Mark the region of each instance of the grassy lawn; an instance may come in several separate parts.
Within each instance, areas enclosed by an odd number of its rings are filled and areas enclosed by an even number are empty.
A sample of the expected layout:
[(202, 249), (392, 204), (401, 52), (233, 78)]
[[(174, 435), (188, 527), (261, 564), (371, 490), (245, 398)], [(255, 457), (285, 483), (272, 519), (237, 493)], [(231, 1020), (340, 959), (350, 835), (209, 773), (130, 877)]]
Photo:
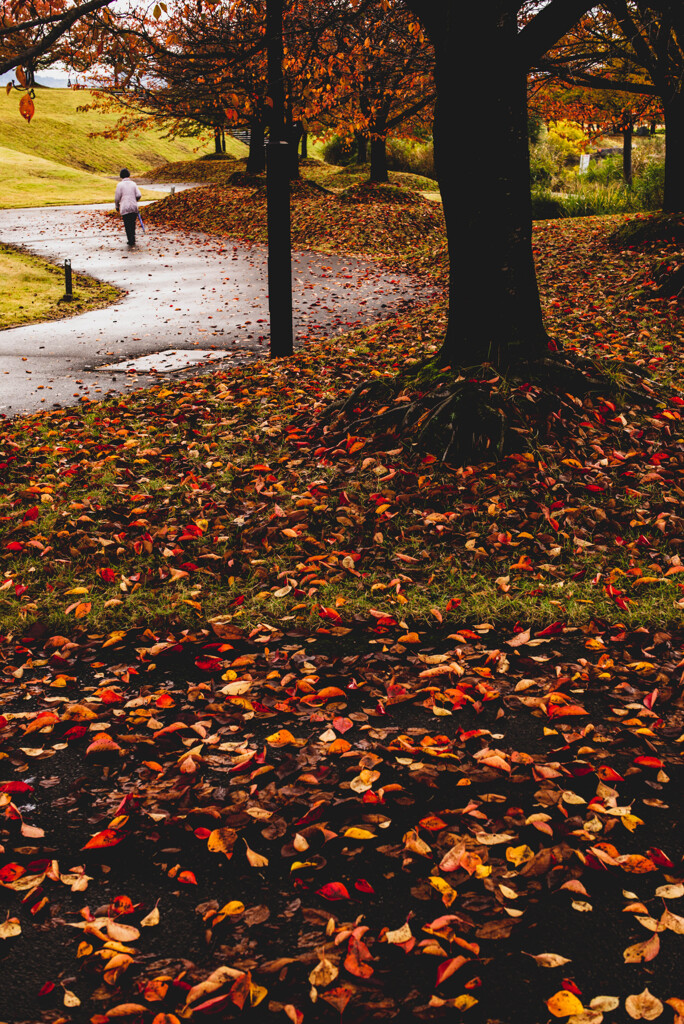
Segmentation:
[[(34, 155), (28, 155), (6, 147), (0, 147), (0, 205), (1, 209), (55, 205), (66, 205), (113, 202), (116, 180)], [(140, 189), (145, 199), (159, 199), (159, 193)]]
[[(318, 412), (365, 380), (389, 387), (358, 402), (371, 417), (388, 401), (404, 402), (425, 383), (413, 377), (420, 361), (434, 352), (444, 330), (445, 308), (440, 302), (330, 343), (310, 343), (293, 363), (264, 363), (191, 382), (170, 382), (135, 397), (44, 414), (10, 428), (6, 441), (18, 444), (4, 509), (12, 544), (4, 552), (7, 582), (0, 598), (0, 621), (10, 625), (36, 617), (62, 631), (77, 615), (95, 629), (171, 618), (188, 624), (224, 613), (251, 624), (273, 615), (307, 623), (326, 613), (332, 622), (384, 613), (421, 623), (460, 618), (546, 626), (559, 619), (577, 626), (599, 616), (605, 621), (679, 623), (682, 615), (678, 556), (670, 543), (678, 528), (679, 398), (626, 402), (590, 398), (574, 406), (560, 390), (551, 419), (535, 386), (517, 388), (513, 397), (527, 408), (521, 451), (473, 468), (440, 462), (440, 437), (426, 450), (395, 434), (374, 438), (371, 430), (327, 425)], [(651, 252), (611, 250), (606, 238), (619, 219), (537, 224), (535, 235), (547, 324), (565, 347), (607, 356), (617, 374), (623, 362), (640, 365), (666, 390), (678, 377), (679, 321), (674, 307), (639, 295), (652, 270)], [(360, 253), (443, 279), (446, 253), (440, 209), (420, 198), (395, 203), (395, 191), (356, 186), (345, 200), (304, 184), (294, 190), (293, 239), (296, 246)], [(259, 241), (265, 233), (264, 190), (209, 186), (160, 201), (147, 216), (180, 229), (184, 224)], [(389, 386), (399, 370), (406, 374), (405, 391), (396, 398)], [(32, 539), (55, 554), (45, 560)], [(494, 378), (491, 392), (509, 385)], [(592, 279), (577, 269), (593, 267)]]
[(90, 309), (103, 307), (116, 300), (121, 293), (112, 286), (79, 274), (73, 274), (74, 299), (70, 302), (61, 302), (64, 292), (64, 274), (63, 269), (37, 257), (0, 244), (0, 276), (3, 282), (3, 288), (0, 294), (0, 329), (72, 316)]
[[(113, 129), (119, 117), (115, 113), (98, 110), (79, 111), (93, 101), (94, 95), (90, 90), (37, 89), (35, 102), (36, 114), (29, 125), (18, 112), (19, 94), (13, 91), (7, 96), (4, 90), (0, 93), (0, 146), (29, 156), (45, 158), (59, 164), (101, 174), (115, 174), (126, 165), (134, 176), (143, 168), (169, 161), (195, 158), (209, 150), (209, 146), (195, 139), (167, 139), (157, 130), (145, 131), (125, 139), (93, 137), (92, 133)], [(243, 153), (245, 148), (236, 143), (237, 149)]]

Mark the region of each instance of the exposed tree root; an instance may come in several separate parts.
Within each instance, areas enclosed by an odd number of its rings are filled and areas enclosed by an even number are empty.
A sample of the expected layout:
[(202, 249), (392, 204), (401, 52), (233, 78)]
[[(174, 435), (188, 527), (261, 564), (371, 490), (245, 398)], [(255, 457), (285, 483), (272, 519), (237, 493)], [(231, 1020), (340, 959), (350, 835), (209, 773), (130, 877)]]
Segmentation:
[(658, 407), (658, 397), (645, 375), (636, 368), (619, 367), (619, 376), (612, 377), (593, 360), (559, 355), (546, 357), (504, 374), (486, 366), (464, 371), (458, 376), (427, 363), (413, 376), (360, 384), (349, 396), (327, 407), (322, 419), (331, 438), (338, 434), (390, 436), (448, 460), (469, 460), (497, 457), (547, 441), (563, 427), (571, 437), (573, 428), (590, 414), (616, 416), (616, 403), (652, 409)]
[(656, 286), (653, 290), (653, 294), (661, 298), (677, 298), (684, 301), (684, 252), (672, 254), (656, 266), (653, 276)]

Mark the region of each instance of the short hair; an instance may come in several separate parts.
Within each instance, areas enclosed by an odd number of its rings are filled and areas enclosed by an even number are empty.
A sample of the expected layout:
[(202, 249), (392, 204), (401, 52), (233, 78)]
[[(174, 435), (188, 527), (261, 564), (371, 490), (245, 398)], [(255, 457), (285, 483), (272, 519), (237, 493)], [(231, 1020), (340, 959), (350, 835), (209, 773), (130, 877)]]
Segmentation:
[(128, 169), (127, 168), (123, 168), (120, 172), (120, 178), (124, 179), (130, 177), (130, 173)]

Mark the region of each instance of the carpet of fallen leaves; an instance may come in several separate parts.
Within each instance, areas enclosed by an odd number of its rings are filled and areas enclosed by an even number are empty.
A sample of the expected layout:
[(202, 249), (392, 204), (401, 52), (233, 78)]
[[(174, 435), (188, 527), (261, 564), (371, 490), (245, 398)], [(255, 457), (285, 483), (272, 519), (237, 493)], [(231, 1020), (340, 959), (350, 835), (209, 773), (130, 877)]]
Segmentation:
[(552, 1015), (575, 1022), (647, 1019), (684, 1008), (680, 971), (684, 935), (682, 803), (682, 639), (667, 632), (600, 625), (504, 635), (484, 624), (437, 635), (409, 630), (388, 614), (362, 632), (333, 626), (308, 634), (264, 625), (249, 632), (221, 623), (212, 631), (24, 639), (3, 667), (1, 800), (4, 854), (0, 876), (7, 917), (0, 925), (4, 974), (15, 982), (0, 995), (7, 1020), (173, 1021), (254, 1015), (258, 1019), (304, 1020), (453, 1019), (456, 1010), (474, 1020), (542, 1022)]
[[(268, 1021), (464, 1020), (530, 1024), (557, 1018), (577, 1024), (684, 1018), (684, 987), (679, 969), (684, 940), (683, 719), (684, 640), (681, 634), (681, 398), (675, 388), (683, 339), (676, 304), (643, 297), (653, 263), (652, 251), (605, 249), (610, 222), (539, 224), (535, 236), (548, 325), (563, 344), (643, 369), (645, 404), (562, 398), (551, 419), (529, 420), (526, 447), (499, 463), (454, 467), (396, 437), (332, 436), (318, 414), (332, 398), (369, 378), (395, 377), (437, 344), (444, 326), (444, 306), (420, 309), (344, 339), (309, 346), (295, 361), (164, 383), (148, 391), (2, 424), (4, 641), (0, 706), (0, 885), (6, 917), (0, 920), (1, 1018), (9, 1022), (123, 1020), (148, 1024), (242, 1017)], [(430, 238), (415, 259), (438, 268), (442, 243)]]
[[(423, 197), (419, 192), (393, 185), (354, 184), (339, 193), (332, 193), (313, 180), (300, 180), (292, 183), (292, 238), (294, 246), (363, 257), (410, 260), (409, 269), (424, 271), (430, 269), (430, 263), (423, 258), (420, 263), (410, 259), (411, 252), (429, 252), (431, 247), (444, 248), (444, 224), (441, 205)], [(176, 229), (198, 230), (253, 241), (266, 241), (266, 180), (255, 186), (251, 183), (240, 186), (213, 184), (175, 194), (157, 202), (148, 209), (146, 218), (150, 223)]]

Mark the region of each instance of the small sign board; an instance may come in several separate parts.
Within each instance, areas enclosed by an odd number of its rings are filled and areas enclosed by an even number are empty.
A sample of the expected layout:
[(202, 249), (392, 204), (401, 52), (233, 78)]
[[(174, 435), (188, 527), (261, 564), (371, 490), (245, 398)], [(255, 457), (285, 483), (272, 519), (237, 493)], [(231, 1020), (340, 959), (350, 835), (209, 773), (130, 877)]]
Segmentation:
[(590, 161), (590, 154), (586, 153), (580, 154), (579, 173), (586, 173), (589, 167)]

